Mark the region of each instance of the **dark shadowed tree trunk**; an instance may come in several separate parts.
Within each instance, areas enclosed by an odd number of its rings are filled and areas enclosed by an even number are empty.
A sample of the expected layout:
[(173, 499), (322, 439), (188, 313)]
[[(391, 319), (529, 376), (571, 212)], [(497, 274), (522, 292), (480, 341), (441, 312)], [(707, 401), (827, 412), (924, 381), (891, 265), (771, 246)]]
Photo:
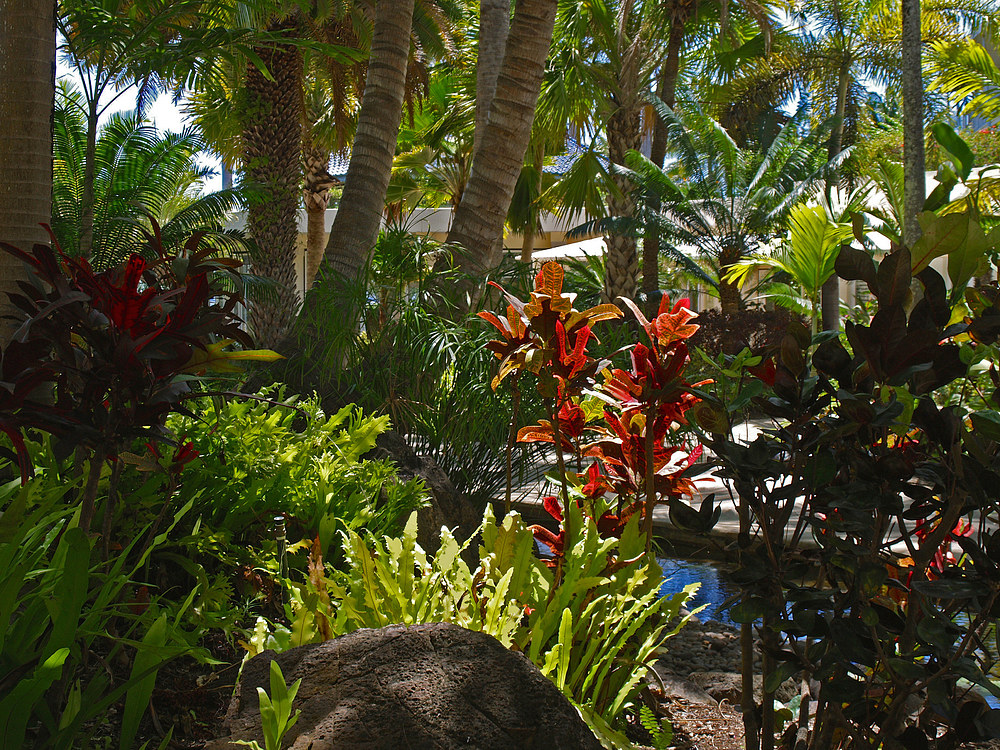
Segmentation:
[(480, 21), (477, 60), (475, 129), (474, 133), (473, 154), (477, 150), (488, 121), (490, 107), (495, 93), (497, 80), (502, 66), (510, 24), (510, 0), (480, 0)]
[[(675, 3), (675, 11), (672, 17), (666, 56), (660, 74), (657, 95), (669, 109), (674, 109), (676, 102), (676, 85), (679, 72), (680, 52), (682, 48), (688, 13), (680, 13), (681, 9), (693, 11), (689, 3)], [(642, 290), (647, 296), (647, 313), (653, 316), (658, 301), (654, 296), (659, 287), (659, 264), (660, 240), (658, 232), (654, 231), (647, 234), (643, 240), (642, 265)], [(653, 123), (653, 136), (650, 155), (651, 161), (662, 169), (667, 149), (667, 126), (658, 116)], [(661, 207), (659, 197), (651, 196), (647, 201), (647, 210), (652, 213), (659, 212)]]
[[(262, 189), (262, 197), (250, 204), (247, 221), (249, 233), (257, 245), (252, 261), (255, 274), (271, 281), (251, 302), (249, 320), (254, 334), (261, 345), (268, 347), (277, 346), (295, 318), (299, 301), (296, 289), (297, 221), (302, 170), (301, 159), (302, 60), (300, 52), (294, 45), (279, 44), (256, 50), (274, 79), (269, 81), (257, 66), (248, 66), (246, 81), (247, 106), (244, 115), (243, 139), (245, 178)], [(287, 30), (296, 27), (296, 20), (290, 19), (273, 25), (271, 31)]]
[(922, 209), (926, 196), (925, 172), (923, 87), (921, 56), (921, 17), (920, 0), (902, 0), (902, 82), (904, 147), (903, 152), (904, 182), (904, 219), (903, 234), (904, 244), (910, 247), (919, 239), (921, 231), (916, 216)]
[[(828, 149), (828, 158), (832, 159), (842, 152), (847, 99), (850, 82), (851, 60), (846, 57), (842, 60), (839, 73), (837, 95), (833, 128)], [(839, 277), (834, 273), (823, 285), (821, 291), (821, 314), (823, 330), (840, 330), (840, 294)], [(828, 181), (828, 195), (831, 189)]]
[(361, 269), (368, 263), (372, 249), (377, 241), (402, 116), (414, 5), (414, 0), (380, 0), (376, 5), (371, 51), (352, 152), (341, 198), (320, 271), (321, 276), (337, 275), (350, 283), (359, 278)]
[(473, 159), (471, 176), (455, 215), (448, 242), (455, 246), (453, 265), (464, 273), (465, 279), (456, 286), (456, 299), (461, 309), (467, 309), (472, 298), (478, 296), (478, 285), (471, 280), (499, 263), (502, 249), (497, 240), (502, 237), (503, 227), (527, 147), (552, 35), (557, 7), (557, 0), (520, 0), (517, 4), (507, 41), (504, 58), (480, 147)]
[[(0, 121), (3, 125), (3, 135), (0, 139), (0, 240), (28, 250), (35, 242), (48, 243), (48, 235), (39, 224), (50, 222), (52, 179), (52, 144), (51, 129), (54, 92), (55, 33), (53, 0), (0, 0)], [(6, 253), (0, 253), (0, 292), (14, 290), (16, 282), (27, 279), (27, 273), (21, 262)], [(6, 344), (11, 326), (4, 320), (0, 325), (0, 344)], [(0, 294), (0, 315), (12, 312), (5, 295)]]

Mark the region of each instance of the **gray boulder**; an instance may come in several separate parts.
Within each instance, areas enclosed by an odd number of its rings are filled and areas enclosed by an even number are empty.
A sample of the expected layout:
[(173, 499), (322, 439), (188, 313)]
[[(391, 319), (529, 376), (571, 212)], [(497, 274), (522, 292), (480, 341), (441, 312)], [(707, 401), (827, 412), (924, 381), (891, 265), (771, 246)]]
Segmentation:
[[(405, 482), (415, 477), (423, 480), (430, 496), (428, 505), (418, 511), (418, 542), (428, 552), (436, 552), (440, 543), (440, 531), (443, 526), (453, 530), (457, 539), (461, 542), (469, 539), (477, 529), (483, 517), (484, 505), (477, 506), (463, 493), (459, 492), (448, 476), (433, 459), (417, 455), (400, 434), (390, 430), (378, 436), (375, 448), (363, 457), (367, 459), (388, 459), (395, 465), (398, 477)], [(478, 564), (478, 556), (465, 560), (471, 565)], [(470, 545), (471, 554), (476, 555), (475, 545)]]
[(450, 748), (568, 750), (597, 750), (601, 747), (573, 707), (544, 675), (524, 655), (508, 650), (490, 636), (444, 623), (359, 630), (328, 642), (299, 647), (280, 654), (268, 651), (248, 661), (226, 720), (229, 736), (206, 745), (206, 750), (238, 750), (237, 740), (262, 740), (256, 687), (268, 689), (270, 662), (276, 659), (288, 683), (303, 678), (294, 706), (302, 715), (285, 738), (285, 747), (295, 750), (398, 750), (446, 750)]

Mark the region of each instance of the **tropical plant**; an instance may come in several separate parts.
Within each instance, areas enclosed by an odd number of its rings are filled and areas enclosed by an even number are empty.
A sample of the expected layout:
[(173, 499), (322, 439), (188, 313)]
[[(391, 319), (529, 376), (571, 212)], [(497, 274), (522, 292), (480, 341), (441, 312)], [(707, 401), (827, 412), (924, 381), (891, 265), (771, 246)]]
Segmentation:
[[(657, 101), (654, 106), (668, 125), (669, 150), (677, 161), (663, 170), (638, 153), (630, 153), (628, 177), (644, 194), (656, 194), (662, 207), (658, 212), (642, 212), (639, 223), (613, 219), (635, 232), (659, 232), (663, 249), (691, 275), (717, 290), (723, 311), (728, 314), (743, 306), (737, 285), (725, 279), (730, 267), (769, 242), (778, 233), (792, 206), (811, 194), (838, 161), (828, 161), (823, 157), (825, 128), (816, 129), (804, 136), (799, 132), (806, 113), (799, 111), (761, 151), (740, 148), (720, 125), (693, 105), (683, 105), (673, 112)], [(692, 259), (687, 253), (693, 249), (697, 255)], [(699, 264), (708, 261), (709, 270)]]
[[(140, 112), (114, 113), (99, 129), (93, 156), (93, 236), (89, 257), (90, 264), (100, 270), (120, 265), (135, 250), (152, 260), (153, 247), (144, 247), (152, 230), (151, 219), (157, 221), (161, 246), (175, 255), (194, 231), (202, 231), (219, 249), (238, 257), (249, 250), (240, 233), (222, 229), (229, 213), (243, 205), (242, 193), (230, 189), (201, 196), (197, 183), (209, 174), (209, 169), (197, 165), (195, 155), (205, 147), (201, 138), (192, 130), (161, 136)], [(62, 249), (72, 256), (80, 256), (86, 143), (85, 103), (79, 91), (63, 82), (60, 87), (54, 115), (54, 140), (52, 229)]]
[(535, 556), (532, 532), (514, 512), (498, 524), (488, 507), (482, 524), (479, 568), (472, 572), (460, 553), (464, 550), (444, 528), (440, 550), (430, 559), (418, 545), (416, 517), (412, 515), (402, 537), (380, 541), (350, 533), (344, 538), (345, 573), (329, 569), (313, 549), (307, 581), (289, 583), (292, 600), (287, 609), (289, 626), (272, 626), (261, 618), (248, 645), (253, 654), (267, 648), (282, 650), (304, 643), (326, 640), (363, 627), (445, 621), (487, 633), (529, 657), (579, 709), (599, 738), (613, 747), (629, 747), (622, 733), (625, 713), (636, 711), (645, 673), (664, 642), (686, 622), (679, 609), (696, 590), (697, 583), (672, 596), (661, 596), (662, 572), (657, 563), (642, 557), (644, 538), (636, 518), (624, 525), (620, 537), (606, 537), (576, 508), (575, 534), (567, 539), (561, 579)]
[[(277, 355), (260, 350), (227, 351), (232, 343), (250, 344), (234, 311), (239, 297), (230, 290), (240, 262), (219, 256), (212, 247), (200, 247), (203, 238), (196, 233), (176, 255), (163, 248), (157, 235), (158, 225), (153, 221), (153, 233), (146, 239), (153, 256), (152, 262), (135, 253), (124, 264), (96, 273), (85, 258), (69, 258), (56, 246), (35, 245), (30, 253), (3, 243), (0, 248), (28, 264), (36, 282), (9, 297), (25, 319), (2, 355), (6, 381), (0, 423), (14, 444), (24, 480), (31, 469), (23, 438), (25, 429), (41, 429), (55, 436), (54, 453), (61, 459), (75, 452), (81, 465), (89, 459), (88, 478), (80, 500), (80, 527), (86, 534), (94, 517), (98, 482), (106, 461), (114, 467), (104, 519), (104, 548), (107, 555), (110, 528), (117, 502), (117, 483), (123, 464), (119, 457), (137, 438), (174, 444), (164, 427), (166, 417), (189, 392), (191, 376), (241, 360), (273, 360)], [(178, 446), (178, 462), (183, 462), (184, 446)], [(48, 388), (52, 398), (41, 397), (41, 388)]]
[(198, 450), (199, 458), (188, 465), (179, 494), (180, 502), (191, 500), (206, 525), (227, 537), (227, 546), (257, 541), (275, 516), (284, 516), (291, 532), (320, 542), (319, 551), (329, 559), (335, 558), (338, 547), (330, 545), (340, 531), (365, 529), (379, 535), (394, 533), (408, 513), (424, 503), (424, 492), (420, 481), (397, 482), (393, 466), (385, 460), (362, 460), (362, 456), (374, 449), (377, 437), (388, 427), (389, 417), (366, 417), (352, 404), (331, 415), (324, 412), (317, 398), (286, 397), (279, 388), (241, 397), (204, 399), (190, 403), (186, 414), (172, 414), (166, 425), (174, 434), (182, 435)]
[(928, 66), (933, 74), (932, 85), (949, 95), (952, 100), (960, 104), (962, 113), (989, 121), (1000, 119), (1000, 70), (987, 49), (974, 39), (965, 39), (958, 41), (948, 41), (940, 40), (932, 44), (928, 62)]
[[(269, 673), (270, 695), (263, 688), (258, 687), (259, 708), (263, 733), (265, 742), (263, 750), (281, 750), (284, 734), (296, 724), (302, 710), (298, 710), (292, 715), (292, 705), (301, 683), (301, 678), (288, 687), (277, 661), (271, 661)], [(245, 745), (258, 750), (262, 750), (257, 742), (239, 741), (235, 744)]]
[[(149, 523), (111, 561), (92, 561), (98, 546), (81, 530), (73, 497), (79, 490), (79, 482), (68, 482), (57, 474), (40, 473), (21, 487), (15, 480), (0, 487), (0, 588), (0, 615), (6, 624), (0, 640), (0, 739), (5, 747), (72, 748), (88, 734), (83, 727), (122, 701), (119, 748), (130, 749), (147, 708), (157, 672), (164, 664), (182, 654), (200, 655), (192, 645), (203, 633), (184, 629), (184, 616), (201, 589), (196, 585), (185, 601), (175, 605), (155, 597), (123, 607), (125, 597), (134, 597), (141, 584), (141, 572), (151, 554), (191, 506), (182, 507), (165, 530), (148, 542)], [(127, 659), (132, 652), (130, 673), (116, 685), (109, 681), (110, 672), (88, 668), (86, 654), (101, 653), (113, 663)]]
[(824, 206), (812, 207), (802, 204), (792, 208), (788, 216), (789, 234), (776, 252), (751, 255), (732, 266), (725, 279), (742, 287), (748, 282), (752, 273), (761, 268), (770, 269), (773, 274), (785, 274), (804, 293), (806, 304), (802, 310), (787, 293), (788, 285), (782, 290), (776, 281), (761, 287), (766, 294), (774, 295), (777, 302), (798, 312), (808, 314), (814, 336), (820, 321), (820, 293), (824, 284), (834, 273), (834, 265), (842, 244), (853, 236), (850, 224), (832, 222)]

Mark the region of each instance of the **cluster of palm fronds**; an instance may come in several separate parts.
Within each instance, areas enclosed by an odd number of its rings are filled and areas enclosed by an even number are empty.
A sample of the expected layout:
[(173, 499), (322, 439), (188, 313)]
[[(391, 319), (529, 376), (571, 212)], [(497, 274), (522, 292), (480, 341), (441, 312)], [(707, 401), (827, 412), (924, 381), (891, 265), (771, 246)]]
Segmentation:
[[(230, 255), (240, 255), (248, 249), (242, 233), (225, 227), (229, 214), (243, 206), (245, 191), (229, 190), (201, 193), (202, 182), (212, 170), (197, 163), (196, 155), (205, 148), (202, 138), (193, 130), (162, 134), (145, 117), (141, 110), (112, 114), (97, 133), (93, 172), (94, 218), (90, 262), (99, 269), (113, 266), (147, 246), (154, 219), (159, 226), (163, 247), (176, 249), (195, 231), (205, 231), (213, 244)], [(82, 94), (65, 83), (59, 89), (54, 116), (54, 158), (52, 227), (63, 250), (73, 255), (80, 252), (87, 141), (87, 114)]]

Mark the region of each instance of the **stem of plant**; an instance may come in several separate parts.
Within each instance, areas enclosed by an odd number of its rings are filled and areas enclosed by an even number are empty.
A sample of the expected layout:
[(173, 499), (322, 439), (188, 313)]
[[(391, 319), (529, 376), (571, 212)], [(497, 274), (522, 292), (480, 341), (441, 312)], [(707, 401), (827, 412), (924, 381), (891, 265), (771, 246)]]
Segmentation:
[(89, 473), (83, 495), (79, 526), (85, 534), (89, 534), (90, 527), (94, 514), (95, 502), (101, 473), (106, 455), (105, 449), (100, 447), (95, 450), (90, 459)]
[(569, 499), (564, 456), (562, 448), (562, 438), (559, 424), (557, 399), (551, 399), (550, 404), (550, 417), (553, 428), (556, 452), (557, 466), (561, 486), (563, 505), (563, 527), (566, 543), (564, 547), (564, 555), (571, 541), (571, 523), (569, 509)]
[(647, 409), (645, 427), (645, 486), (646, 502), (645, 515), (646, 549), (647, 557), (651, 552), (654, 529), (653, 522), (653, 513), (656, 503), (654, 455), (654, 425), (656, 410), (656, 402), (652, 401)]
[(512, 456), (517, 434), (517, 425), (519, 413), (520, 393), (518, 382), (519, 372), (514, 372), (512, 383), (512, 409), (506, 453), (505, 469), (506, 473), (505, 510), (505, 516), (511, 513), (512, 506)]

